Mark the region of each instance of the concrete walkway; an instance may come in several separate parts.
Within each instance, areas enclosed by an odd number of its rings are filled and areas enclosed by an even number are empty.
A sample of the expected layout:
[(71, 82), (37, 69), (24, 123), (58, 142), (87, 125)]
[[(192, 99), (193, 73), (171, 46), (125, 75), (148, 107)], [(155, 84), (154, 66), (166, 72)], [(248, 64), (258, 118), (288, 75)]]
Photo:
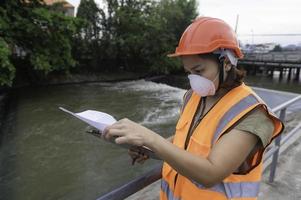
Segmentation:
[[(275, 179), (273, 183), (268, 183), (268, 173), (264, 173), (264, 176), (259, 197), (263, 200), (280, 200), (284, 199), (289, 200), (300, 200), (301, 198), (301, 142), (301, 138), (299, 137), (298, 141), (291, 145), (289, 149), (279, 156), (281, 157), (278, 162), (278, 166), (276, 171), (276, 175)], [(298, 134), (300, 136), (301, 134), (301, 130)]]

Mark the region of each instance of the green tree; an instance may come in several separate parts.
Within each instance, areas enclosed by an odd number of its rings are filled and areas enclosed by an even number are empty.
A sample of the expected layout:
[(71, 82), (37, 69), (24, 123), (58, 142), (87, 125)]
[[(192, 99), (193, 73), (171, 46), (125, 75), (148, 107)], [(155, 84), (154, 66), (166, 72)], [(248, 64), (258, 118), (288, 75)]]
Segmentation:
[(77, 17), (82, 19), (86, 21), (85, 26), (82, 27), (81, 32), (81, 36), (86, 40), (92, 40), (99, 39), (101, 28), (101, 23), (100, 25), (101, 19), (100, 11), (101, 13), (101, 11), (96, 4), (94, 0), (81, 0), (78, 9), (77, 13)]
[(166, 73), (179, 68), (179, 62), (174, 59), (167, 58), (166, 55), (174, 50), (183, 31), (197, 15), (196, 9), (197, 7), (195, 0), (165, 0), (157, 1), (143, 0), (139, 1), (125, 0), (106, 0), (106, 6), (107, 10), (102, 13), (107, 13), (106, 17), (102, 17), (102, 23), (104, 28), (101, 40), (102, 52), (99, 53), (107, 59), (111, 60), (114, 66), (110, 69), (115, 69), (121, 66), (127, 70), (136, 71), (140, 70), (161, 73)]
[(280, 45), (276, 45), (272, 51), (277, 52), (281, 52), (282, 51), (282, 47)]
[[(42, 77), (53, 71), (60, 71), (69, 72), (70, 68), (75, 66), (75, 61), (72, 56), (71, 51), (71, 40), (80, 27), (80, 22), (76, 19), (72, 17), (68, 17), (46, 5), (41, 0), (33, 0), (29, 1), (21, 0), (3, 0), (0, 5), (1, 22), (0, 36), (5, 42), (9, 48), (10, 53), (8, 53), (10, 62), (13, 66), (14, 69), (10, 70), (10, 81), (15, 77), (15, 71), (19, 70), (30, 75), (31, 80)], [(1, 80), (0, 84), (3, 85), (8, 83), (8, 81)], [(16, 54), (16, 50), (23, 52), (22, 56)], [(1, 64), (1, 68), (6, 67)]]
[(167, 73), (175, 71), (181, 69), (181, 65), (178, 59), (171, 58), (165, 57), (169, 53), (174, 52), (175, 48), (178, 44), (179, 39), (186, 28), (198, 15), (197, 10), (197, 5), (195, 0), (162, 0), (157, 4), (153, 18), (150, 23), (151, 29), (151, 33), (147, 49), (151, 49), (152, 55), (147, 57), (151, 60), (151, 64), (150, 71), (161, 73)]
[(74, 39), (74, 49), (75, 55), (81, 67), (85, 67), (82, 69), (96, 71), (101, 70), (100, 65), (101, 60), (102, 56), (99, 56), (100, 40), (103, 29), (101, 17), (103, 17), (105, 13), (102, 13), (102, 10), (98, 8), (97, 4), (92, 0), (81, 0), (78, 9), (77, 16), (75, 16), (83, 21), (83, 25), (80, 31)]
[(7, 44), (3, 39), (4, 38), (0, 38), (0, 85), (6, 85), (11, 86), (15, 73), (15, 69), (10, 60), (11, 52)]
[(173, 52), (183, 31), (197, 15), (196, 8), (196, 0), (163, 0), (159, 1), (147, 0), (134, 1), (130, 0), (104, 0), (105, 8), (100, 10), (93, 0), (82, 0), (80, 4), (76, 18), (66, 17), (59, 11), (59, 4), (48, 7), (40, 0), (5, 0), (0, 2), (0, 61), (1, 77), (0, 84), (10, 84), (14, 78), (16, 72), (29, 74), (32, 79), (42, 77), (51, 72), (68, 72), (76, 63), (88, 70), (110, 70), (115, 71), (121, 69), (132, 71), (147, 71), (157, 73), (168, 73), (180, 69), (178, 60), (167, 58), (166, 54)]

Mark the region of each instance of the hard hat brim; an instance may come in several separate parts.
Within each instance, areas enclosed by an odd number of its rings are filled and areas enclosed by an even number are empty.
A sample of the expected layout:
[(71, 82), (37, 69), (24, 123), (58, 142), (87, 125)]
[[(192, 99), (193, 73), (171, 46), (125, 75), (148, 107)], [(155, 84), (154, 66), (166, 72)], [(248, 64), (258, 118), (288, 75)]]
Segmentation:
[[(186, 52), (178, 53), (174, 52), (176, 53), (167, 54), (167, 57), (171, 57), (169, 58), (182, 56), (189, 55), (196, 55), (201, 54), (212, 53), (213, 51), (212, 49), (211, 51), (197, 52)], [(244, 57), (241, 51), (234, 50), (234, 51), (239, 59), (242, 59)], [(233, 48), (228, 48), (231, 49)]]
[(188, 52), (178, 53), (174, 52), (176, 53), (167, 54), (167, 57), (177, 57), (182, 56), (195, 55), (202, 54), (202, 51), (201, 53), (195, 52)]
[(167, 57), (177, 57), (182, 55), (175, 53), (171, 53), (173, 54), (167, 54)]

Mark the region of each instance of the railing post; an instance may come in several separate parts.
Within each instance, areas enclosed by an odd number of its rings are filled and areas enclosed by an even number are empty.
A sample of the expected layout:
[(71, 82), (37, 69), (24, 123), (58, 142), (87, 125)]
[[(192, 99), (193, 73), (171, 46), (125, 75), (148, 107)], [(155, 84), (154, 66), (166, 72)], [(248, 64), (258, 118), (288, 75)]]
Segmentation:
[[(281, 133), (275, 140), (275, 147), (278, 149), (274, 152), (273, 156), (272, 161), (270, 168), (270, 172), (269, 181), (271, 184), (274, 180), (276, 170), (277, 166), (277, 164), (279, 153), (280, 146), (281, 140)], [(280, 113), (280, 117), (279, 117), (284, 123), (286, 112), (286, 108), (282, 108), (284, 109), (281, 109)]]

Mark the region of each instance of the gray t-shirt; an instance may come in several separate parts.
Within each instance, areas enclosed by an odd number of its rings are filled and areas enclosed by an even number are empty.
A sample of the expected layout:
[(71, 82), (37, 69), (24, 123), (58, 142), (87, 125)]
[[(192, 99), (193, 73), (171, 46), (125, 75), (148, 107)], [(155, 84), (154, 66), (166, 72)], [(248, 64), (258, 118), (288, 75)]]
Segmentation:
[(240, 130), (248, 132), (257, 135), (260, 139), (261, 143), (265, 148), (267, 144), (268, 144), (272, 137), (274, 130), (274, 125), (272, 121), (267, 115), (265, 111), (261, 108), (260, 107), (255, 109), (246, 115), (246, 117), (241, 120), (234, 128)]

